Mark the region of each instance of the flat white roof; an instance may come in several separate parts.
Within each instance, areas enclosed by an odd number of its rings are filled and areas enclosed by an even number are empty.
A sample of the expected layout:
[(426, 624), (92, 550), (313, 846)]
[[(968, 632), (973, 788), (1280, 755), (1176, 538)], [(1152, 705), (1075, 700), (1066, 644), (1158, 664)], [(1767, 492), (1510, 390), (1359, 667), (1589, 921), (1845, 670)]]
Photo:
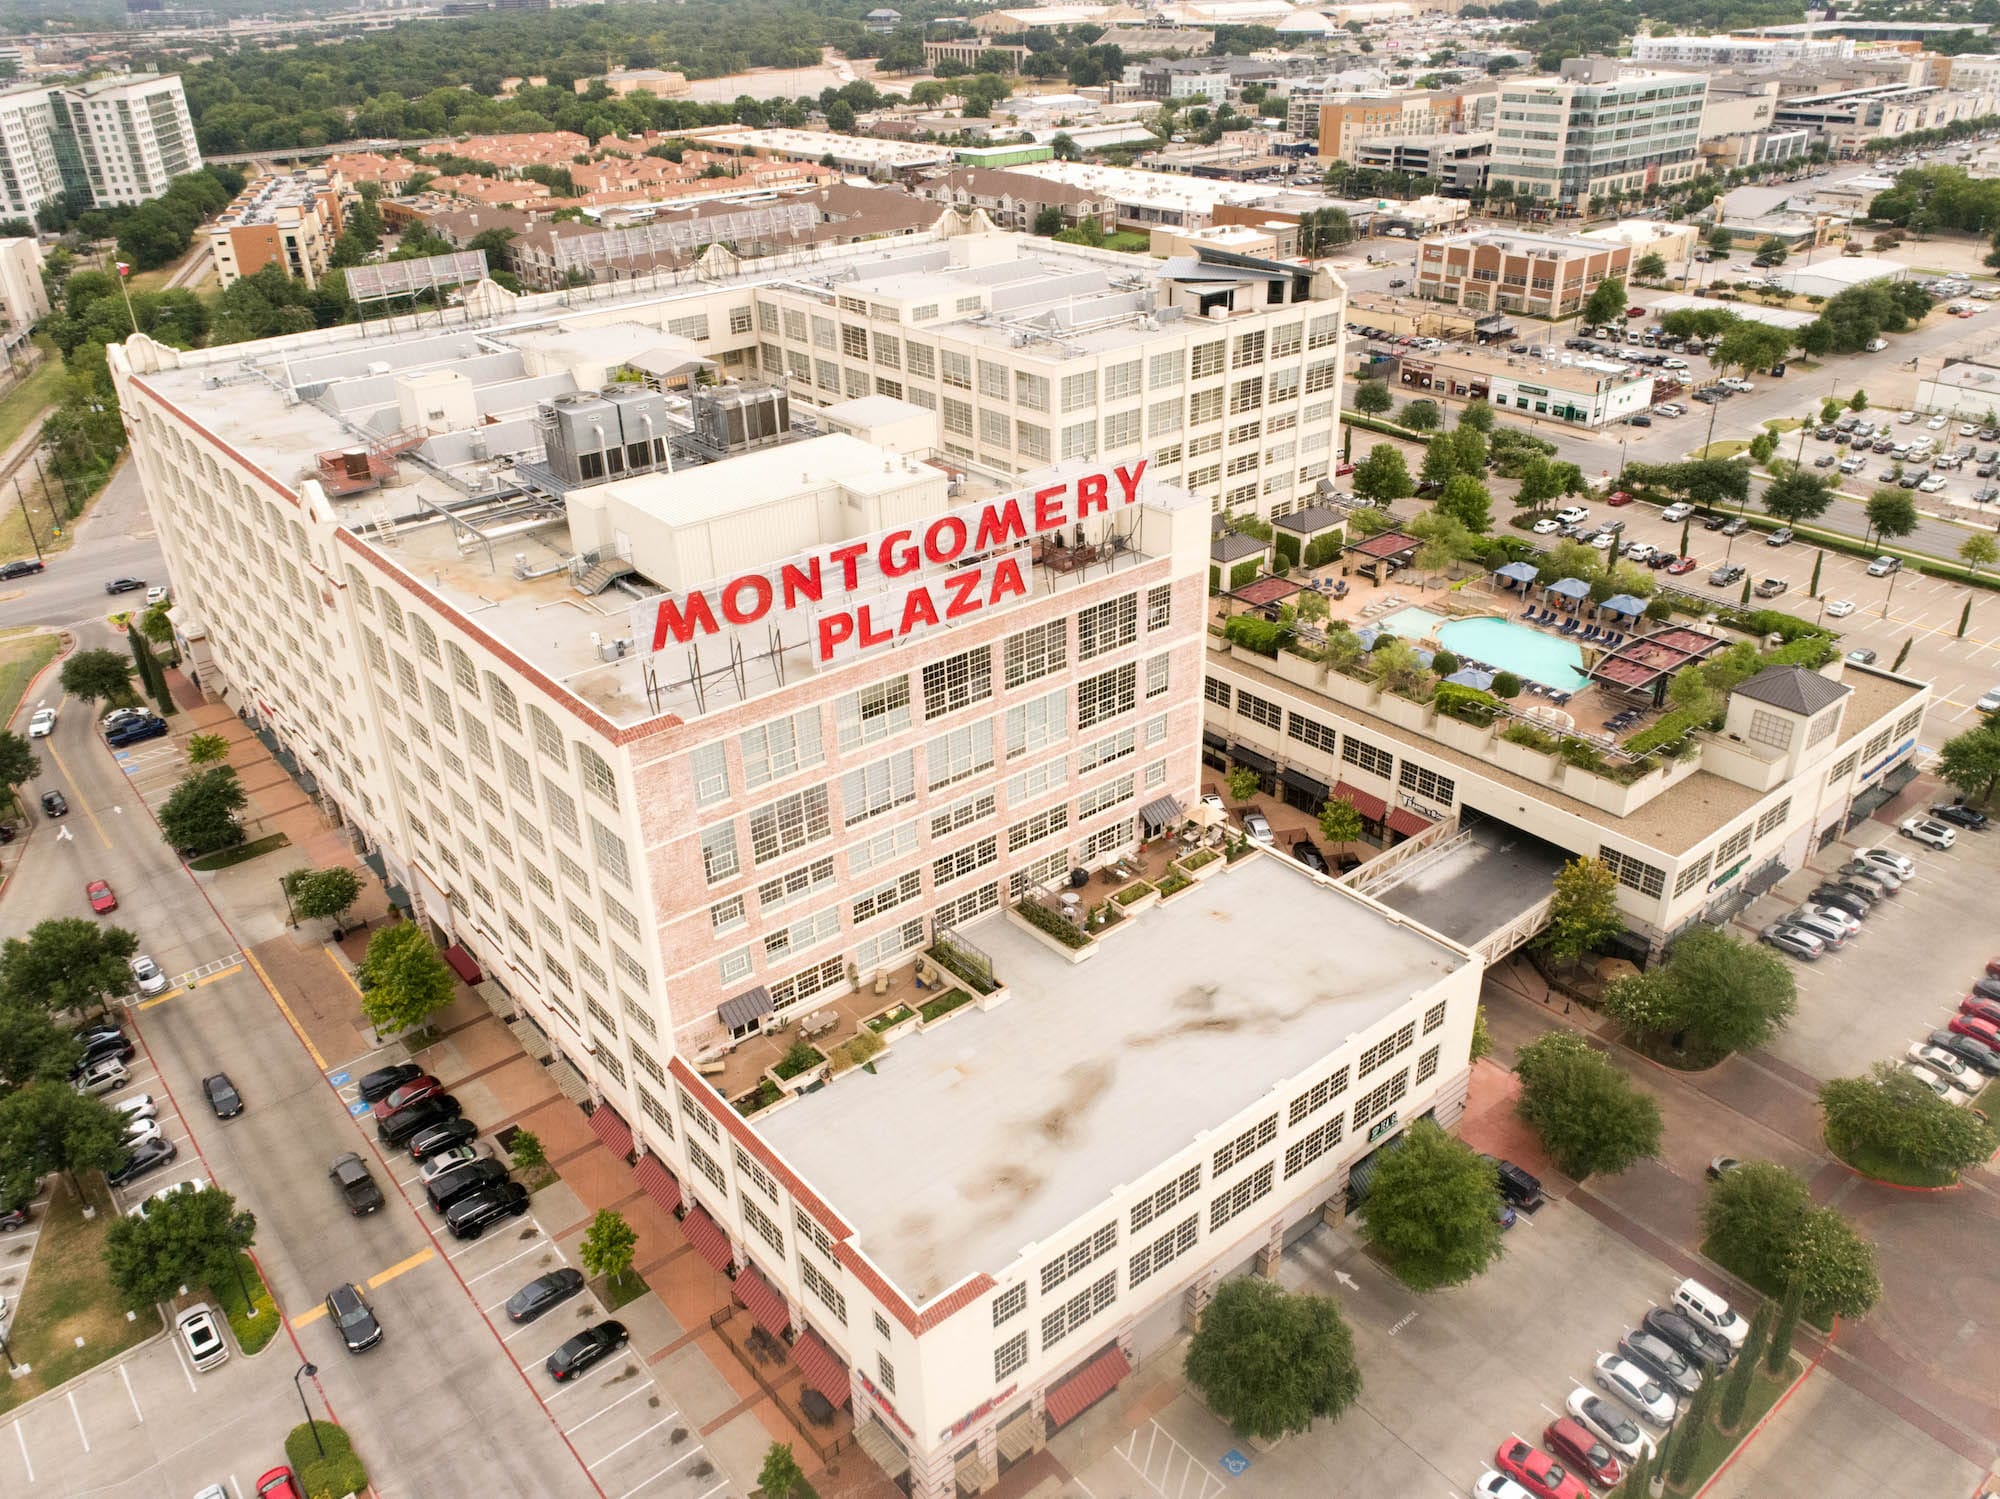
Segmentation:
[(1772, 273), (1781, 281), (1789, 285), (1817, 280), (1828, 281), (1853, 286), (1880, 279), (1897, 279), (1908, 271), (1907, 264), (1876, 256), (1864, 255), (1859, 257), (1837, 256), (1817, 261), (1811, 264), (1788, 265)]
[(951, 148), (834, 133), (785, 128), (695, 131), (688, 137), (696, 146), (718, 145), (739, 149), (762, 149), (817, 159), (826, 154), (852, 161), (867, 161), (882, 165), (921, 167), (951, 160)]
[(926, 1301), (976, 1272), (1001, 1273), (1031, 1247), (1057, 1248), (1055, 1236), (1213, 1130), (1375, 1027), (1470, 959), (1358, 896), (1323, 886), (1278, 858), (1260, 855), (1137, 919), (1136, 929), (1108, 935), (1094, 958), (1075, 966), (997, 914), (965, 930), (1012, 992), (1006, 1004), (897, 1041), (872, 1075), (851, 1073), (754, 1126), (857, 1232), (857, 1244), (905, 1293)]
[(1769, 307), (1743, 300), (1722, 304), (1713, 299), (1677, 293), (1664, 294), (1647, 294), (1645, 304), (1648, 310), (1657, 314), (1670, 311), (1714, 309), (1722, 305), (1741, 318), (1787, 329), (1801, 328), (1815, 320), (1815, 314)]

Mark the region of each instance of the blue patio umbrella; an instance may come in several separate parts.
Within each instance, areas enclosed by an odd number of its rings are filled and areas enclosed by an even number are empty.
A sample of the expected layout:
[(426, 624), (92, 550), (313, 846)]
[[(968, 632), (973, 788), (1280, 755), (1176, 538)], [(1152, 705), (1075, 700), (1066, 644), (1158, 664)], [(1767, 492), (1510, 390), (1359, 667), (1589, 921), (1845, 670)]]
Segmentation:
[(1524, 586), (1535, 581), (1539, 575), (1539, 569), (1526, 562), (1511, 562), (1496, 569), (1496, 576)]
[(1646, 601), (1633, 595), (1622, 594), (1609, 597), (1599, 606), (1601, 611), (1614, 613), (1631, 618), (1635, 618), (1644, 613), (1647, 606)]
[(1590, 584), (1584, 580), (1571, 577), (1560, 580), (1544, 589), (1545, 593), (1571, 600), (1587, 598), (1590, 591)]

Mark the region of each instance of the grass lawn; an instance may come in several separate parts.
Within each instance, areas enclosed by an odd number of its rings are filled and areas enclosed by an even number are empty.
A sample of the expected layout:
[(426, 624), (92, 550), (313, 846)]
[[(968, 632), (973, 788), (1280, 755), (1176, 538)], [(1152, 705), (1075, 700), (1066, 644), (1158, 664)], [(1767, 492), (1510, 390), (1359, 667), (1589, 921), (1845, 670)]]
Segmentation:
[(1972, 1106), (1986, 1114), (1989, 1119), (1996, 1117), (1996, 1111), (2000, 1111), (2000, 1079), (1995, 1079), (1987, 1084), (1974, 1100)]
[(1828, 1135), (1825, 1139), (1829, 1149), (1848, 1165), (1870, 1177), (1889, 1183), (1912, 1187), (1927, 1188), (1951, 1186), (1959, 1180), (1957, 1172), (1936, 1170), (1911, 1163), (1892, 1153), (1871, 1147), (1849, 1147)]
[[(242, 1286), (233, 1275), (210, 1283), (209, 1293), (218, 1307), (224, 1312), (243, 1353), (248, 1356), (259, 1352), (280, 1329), (281, 1320), (277, 1314), (274, 1300), (250, 1255), (238, 1254), (238, 1266), (242, 1276)], [(247, 1285), (255, 1301), (246, 1304), (242, 1287)]]
[(161, 1330), (159, 1315), (151, 1306), (139, 1310), (128, 1319), (124, 1298), (110, 1282), (101, 1255), (109, 1226), (118, 1216), (101, 1176), (92, 1178), (85, 1189), (97, 1215), (86, 1221), (65, 1177), (50, 1177), (51, 1196), (9, 1336), (15, 1360), (30, 1366), (30, 1374), (0, 1382), (0, 1413), (9, 1410), (138, 1345)]
[(1791, 418), (1775, 418), (1766, 420), (1762, 424), (1766, 430), (1774, 434), (1780, 434), (1796, 430), (1806, 425), (1802, 420)]
[(59, 638), (54, 634), (23, 629), (0, 633), (0, 724), (9, 721), (18, 707), (29, 684), (38, 672), (54, 658), (59, 648)]
[(1667, 1485), (1667, 1493), (1692, 1495), (1698, 1492), (1769, 1410), (1800, 1370), (1799, 1360), (1794, 1356), (1785, 1375), (1772, 1377), (1759, 1368), (1736, 1431), (1726, 1435), (1713, 1424), (1701, 1431), (1693, 1467), (1684, 1483)]
[(1723, 439), (1716, 441), (1697, 451), (1693, 456), (1699, 458), (1727, 459), (1747, 450), (1750, 445), (1747, 440), (1735, 439)]
[(0, 451), (10, 446), (23, 435), (30, 423), (45, 407), (54, 403), (65, 371), (62, 357), (51, 341), (43, 337), (34, 340), (43, 357), (33, 371), (0, 398)]
[(598, 1282), (597, 1291), (607, 1308), (614, 1311), (646, 1294), (648, 1287), (642, 1278), (635, 1272), (627, 1272), (623, 1275), (605, 1278)]
[(289, 840), (286, 834), (280, 832), (234, 847), (198, 857), (190, 862), (189, 868), (200, 871), (214, 871), (244, 862), (287, 845)]

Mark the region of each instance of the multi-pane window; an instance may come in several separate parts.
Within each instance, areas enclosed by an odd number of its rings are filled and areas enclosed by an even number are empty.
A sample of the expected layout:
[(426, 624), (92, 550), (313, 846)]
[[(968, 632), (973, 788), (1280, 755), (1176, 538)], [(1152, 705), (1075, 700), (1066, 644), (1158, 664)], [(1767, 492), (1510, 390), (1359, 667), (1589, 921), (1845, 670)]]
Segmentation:
[(1184, 376), (1184, 364), (1183, 351), (1175, 349), (1153, 355), (1150, 360), (1148, 374), (1151, 388), (1157, 389), (1176, 386), (1182, 383)]
[(991, 791), (971, 796), (940, 808), (930, 814), (929, 829), (932, 838), (941, 839), (992, 816), (996, 809), (996, 799)]
[(1223, 371), (1225, 348), (1223, 341), (1218, 339), (1214, 342), (1197, 346), (1192, 351), (1192, 378), (1197, 380), (1219, 374)]
[(846, 1305), (844, 1296), (824, 1274), (810, 1260), (802, 1260), (800, 1266), (802, 1279), (805, 1285), (844, 1327), (846, 1321)]
[(1337, 1113), (1300, 1139), (1288, 1146), (1284, 1158), (1284, 1178), (1289, 1180), (1340, 1142), (1344, 1134), (1344, 1115)]
[(580, 841), (580, 831), (574, 799), (566, 792), (544, 776), (542, 780), (543, 796), (549, 812), (549, 821), (556, 830), (573, 841)]
[(837, 730), (840, 749), (844, 752), (891, 737), (909, 728), (912, 723), (908, 677), (900, 676), (889, 680), (874, 683), (839, 698), (836, 703)]
[(1146, 627), (1149, 632), (1168, 627), (1171, 622), (1172, 584), (1160, 584), (1148, 590)]
[(841, 781), (844, 826), (849, 828), (890, 811), (915, 799), (914, 755), (912, 751), (903, 750), (866, 765), (844, 772)]
[(1760, 709), (1752, 711), (1748, 734), (1749, 741), (1788, 751), (1793, 741), (1795, 726), (1793, 720), (1785, 716)]
[(936, 790), (989, 768), (993, 763), (992, 720), (982, 719), (930, 739), (925, 747), (928, 790)]
[(1415, 1025), (1410, 1023), (1384, 1037), (1373, 1045), (1362, 1050), (1357, 1061), (1357, 1076), (1365, 1077), (1413, 1044), (1415, 1037)]
[[(1659, 896), (1664, 889), (1665, 879), (1663, 870), (1608, 847), (1600, 846), (1600, 858), (1612, 871), (1621, 884), (1650, 896)], [(1746, 826), (1741, 835), (1747, 847), (1749, 830)], [(1723, 862), (1734, 856), (1722, 856)]]
[(1136, 703), (1136, 663), (1128, 663), (1078, 683), (1078, 728), (1087, 728), (1132, 709)]
[(990, 649), (983, 646), (926, 665), (922, 670), (926, 720), (933, 719), (991, 696)]
[(1135, 789), (1134, 776), (1127, 774), (1096, 788), (1083, 792), (1077, 799), (1077, 815), (1080, 820), (1086, 820), (1131, 798)]
[(1025, 409), (1037, 411), (1049, 411), (1050, 384), (1046, 377), (1022, 372), (1015, 372), (1015, 403)]
[(857, 926), (904, 904), (920, 898), (922, 891), (920, 875), (913, 869), (896, 879), (885, 883), (855, 899), (852, 909), (852, 919)]
[(850, 874), (858, 875), (881, 866), (915, 850), (919, 838), (915, 822), (906, 822), (894, 828), (888, 829), (849, 846), (848, 857)]
[(1027, 1289), (1024, 1282), (1008, 1288), (997, 1295), (992, 1305), (992, 1324), (997, 1328), (1026, 1309)]
[(1275, 1172), (1274, 1164), (1268, 1162), (1226, 1192), (1220, 1194), (1211, 1202), (1209, 1228), (1212, 1233), (1272, 1190)]
[(782, 1234), (776, 1223), (753, 1202), (745, 1198), (740, 1203), (745, 1222), (782, 1258), (785, 1254), (785, 1246)]
[(822, 762), (820, 713), (817, 709), (809, 709), (744, 731), (739, 737), (744, 767), (745, 788), (756, 788)]
[(1007, 708), (1003, 722), (1006, 756), (1011, 759), (1061, 742), (1067, 735), (1067, 697), (1065, 689), (1058, 688), (1050, 692)]
[(1434, 1046), (1421, 1053), (1416, 1072), (1416, 1082), (1421, 1083), (1433, 1077), (1438, 1069), (1441, 1048)]
[(565, 742), (549, 715), (537, 706), (530, 704), (528, 714), (534, 740), (538, 751), (559, 765), (567, 763)]
[(1009, 778), (1007, 784), (1007, 795), (1010, 806), (1018, 806), (1037, 796), (1066, 784), (1068, 777), (1067, 762), (1059, 758), (1033, 765)]
[(1060, 804), (1014, 824), (1008, 830), (1009, 853), (1016, 852), (1058, 832), (1066, 831), (1069, 825), (1068, 807)]
[(1078, 661), (1087, 661), (1132, 644), (1137, 636), (1138, 595), (1134, 592), (1081, 611), (1078, 616)]
[(1770, 808), (1758, 818), (1756, 825), (1756, 836), (1762, 838), (1783, 825), (1790, 812), (1791, 801), (1788, 796)]
[(1136, 727), (1127, 727), (1086, 746), (1078, 754), (1078, 774), (1086, 773), (1098, 767), (1136, 753)]
[(1233, 692), (1229, 683), (1213, 676), (1204, 676), (1203, 695), (1206, 701), (1217, 705), (1226, 710), (1230, 708), (1233, 700)]
[(1393, 754), (1360, 739), (1351, 734), (1343, 735), (1341, 755), (1344, 761), (1385, 779), (1390, 775), (1393, 765)]
[(1409, 1074), (1406, 1070), (1385, 1081), (1370, 1092), (1357, 1099), (1352, 1109), (1354, 1126), (1356, 1130), (1388, 1110), (1389, 1106), (1404, 1096), (1409, 1085)]
[(697, 1144), (691, 1140), (686, 1143), (690, 1160), (700, 1172), (717, 1190), (726, 1192), (726, 1179), (718, 1162)]
[(1126, 411), (1109, 413), (1103, 418), (1102, 439), (1104, 447), (1108, 449), (1124, 448), (1137, 444), (1141, 438), (1141, 413), (1138, 407), (1134, 407)]
[(758, 900), (764, 912), (768, 914), (832, 886), (835, 880), (833, 857), (827, 856), (760, 883), (757, 887)]
[(1199, 1214), (1192, 1214), (1129, 1256), (1128, 1288), (1136, 1287), (1176, 1258), (1192, 1249), (1199, 1238)]
[(795, 1207), (795, 1225), (803, 1241), (810, 1244), (831, 1261), (834, 1257), (834, 1242), (830, 1234), (814, 1219), (802, 1209)]
[(732, 877), (739, 872), (740, 864), (733, 823), (724, 823), (705, 831), (699, 836), (705, 879), (711, 885)]
[(1116, 1296), (1117, 1273), (1115, 1268), (1065, 1303), (1044, 1315), (1041, 1325), (1041, 1341), (1045, 1351), (1112, 1304)]
[(1675, 882), (1674, 892), (1676, 896), (1684, 895), (1689, 890), (1708, 879), (1712, 866), (1712, 854), (1705, 854), (1679, 872)]
[(1115, 1248), (1117, 1240), (1116, 1222), (1108, 1222), (1042, 1266), (1039, 1289), (1043, 1295), (1048, 1295), (1064, 1282)]
[(1277, 1117), (1274, 1113), (1215, 1150), (1212, 1165), (1212, 1175), (1217, 1178), (1275, 1140), (1277, 1128)]
[(1276, 702), (1262, 698), (1246, 689), (1238, 688), (1236, 710), (1238, 714), (1261, 726), (1273, 729), (1280, 728), (1282, 721), (1282, 710)]
[(806, 916), (765, 936), (763, 945), (766, 957), (775, 961), (801, 952), (837, 937), (840, 929), (837, 909), (830, 907)]
[(994, 1356), (994, 1380), (997, 1385), (1026, 1365), (1028, 1354), (1028, 1334), (1024, 1331), (1014, 1335), (996, 1349)]
[(1086, 370), (1063, 376), (1061, 383), (1062, 407), (1063, 412), (1075, 411), (1095, 404), (1097, 397), (1097, 376), (1094, 370)]
[(1400, 784), (1405, 790), (1426, 801), (1447, 807), (1453, 804), (1455, 796), (1455, 781), (1409, 761), (1405, 761), (1400, 772)]
[(1727, 837), (1717, 849), (1716, 860), (1719, 867), (1726, 867), (1744, 855), (1748, 850), (1752, 835), (1752, 827), (1746, 824)]
[(1337, 753), (1337, 734), (1334, 728), (1291, 711), (1287, 719), (1286, 729), (1288, 737), (1329, 754)]
[(970, 390), (972, 386), (972, 360), (970, 354), (949, 350), (940, 350), (941, 383), (951, 387)]
[(1095, 455), (1098, 450), (1098, 424), (1095, 418), (1078, 423), (1066, 425), (1062, 428), (1061, 458), (1066, 459), (1087, 458)]
[(822, 786), (809, 788), (765, 805), (751, 814), (750, 827), (753, 858), (761, 863), (802, 848), (831, 832), (826, 789)]
[(1427, 1035), (1442, 1027), (1446, 1019), (1447, 1007), (1445, 1002), (1441, 1001), (1427, 1009), (1423, 1018), (1423, 1033)]
[(1005, 686), (1011, 690), (1066, 667), (1066, 621), (1058, 619), (1007, 637), (1003, 644), (1003, 678)]
[(970, 874), (994, 862), (997, 857), (997, 836), (990, 836), (935, 859), (932, 864), (933, 883), (936, 888)]
[[(689, 754), (689, 767), (696, 807), (707, 807), (728, 799), (731, 793), (723, 746), (717, 742), (698, 747)], [(503, 745), (503, 752), (512, 757), (512, 751)], [(511, 775), (514, 760), (510, 758), (508, 763)]]
[(1147, 429), (1149, 435), (1155, 437), (1174, 433), (1182, 430), (1184, 405), (1182, 398), (1178, 396), (1152, 403), (1148, 408)]

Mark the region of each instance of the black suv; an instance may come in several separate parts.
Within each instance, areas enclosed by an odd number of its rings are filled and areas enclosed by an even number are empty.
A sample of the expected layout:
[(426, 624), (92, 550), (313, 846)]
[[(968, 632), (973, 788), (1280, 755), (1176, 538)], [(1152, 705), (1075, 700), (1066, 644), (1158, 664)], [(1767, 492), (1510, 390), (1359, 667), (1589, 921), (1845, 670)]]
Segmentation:
[(477, 1136), (478, 1130), (473, 1121), (458, 1116), (426, 1127), (408, 1139), (406, 1147), (414, 1161), (421, 1163), (439, 1152), (458, 1145), (470, 1143)]
[(457, 1099), (450, 1094), (438, 1094), (419, 1100), (386, 1119), (377, 1122), (378, 1136), (384, 1144), (399, 1145), (409, 1141), (419, 1132), (429, 1127), (460, 1116), (462, 1109)]
[(433, 1210), (442, 1213), (447, 1212), (453, 1204), (507, 1180), (507, 1166), (498, 1160), (481, 1159), (445, 1171), (426, 1184), (426, 1196)]
[(1538, 1179), (1524, 1169), (1507, 1160), (1486, 1156), (1496, 1169), (1499, 1191), (1505, 1200), (1516, 1207), (1531, 1208), (1539, 1205), (1542, 1199), (1542, 1187)]
[(629, 1340), (629, 1334), (623, 1324), (612, 1319), (598, 1323), (569, 1339), (546, 1359), (545, 1368), (559, 1383), (574, 1378), (624, 1346)]
[(1989, 823), (1988, 815), (1975, 809), (1956, 804), (1930, 807), (1929, 816), (1973, 831), (1983, 831)]
[(143, 1141), (133, 1149), (123, 1164), (106, 1173), (107, 1182), (113, 1187), (122, 1187), (148, 1173), (172, 1162), (177, 1157), (177, 1146), (163, 1139), (157, 1137)]
[(54, 818), (66, 815), (69, 809), (66, 799), (60, 790), (51, 789), (42, 793), (40, 803), (45, 816)]
[(415, 1063), (403, 1063), (380, 1069), (364, 1075), (358, 1083), (359, 1098), (372, 1104), (406, 1084), (425, 1076), (425, 1069)]
[(455, 1203), (445, 1212), (446, 1223), (455, 1238), (468, 1240), (480, 1237), (484, 1229), (505, 1216), (520, 1216), (526, 1212), (529, 1204), (527, 1189), (518, 1182), (503, 1181), (492, 1183)]
[(105, 733), (105, 743), (110, 747), (120, 747), (168, 734), (168, 727), (164, 719), (148, 716), (142, 718), (123, 721)]
[(337, 1329), (347, 1350), (355, 1355), (364, 1352), (381, 1343), (383, 1331), (359, 1287), (350, 1282), (337, 1287), (325, 1297), (325, 1305), (328, 1318)]
[(1291, 845), (1291, 853), (1294, 858), (1314, 871), (1321, 874), (1329, 873), (1329, 866), (1325, 858), (1315, 844), (1306, 838), (1300, 838)]
[(363, 1160), (355, 1152), (346, 1152), (333, 1159), (328, 1176), (341, 1188), (351, 1215), (360, 1216), (379, 1211), (384, 1205), (384, 1197)]

